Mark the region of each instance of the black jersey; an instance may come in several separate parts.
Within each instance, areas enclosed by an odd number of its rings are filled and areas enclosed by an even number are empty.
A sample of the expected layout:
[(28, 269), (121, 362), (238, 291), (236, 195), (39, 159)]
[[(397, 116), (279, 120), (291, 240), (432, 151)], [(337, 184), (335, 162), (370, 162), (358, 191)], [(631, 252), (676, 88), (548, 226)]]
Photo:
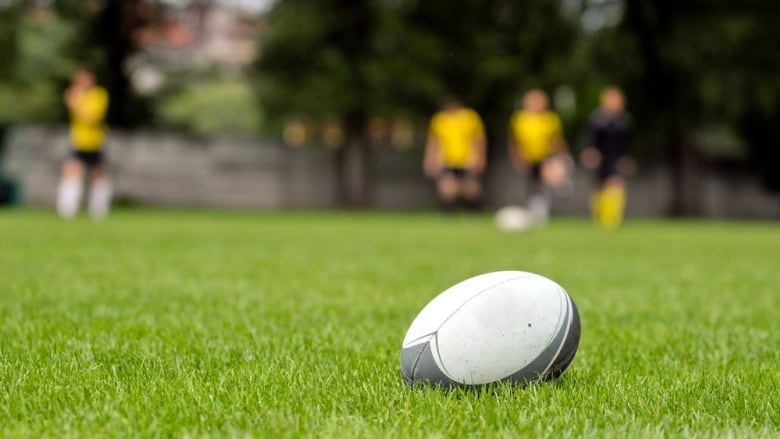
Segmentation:
[(617, 163), (628, 151), (632, 121), (630, 116), (625, 110), (618, 113), (609, 113), (600, 108), (591, 115), (589, 126), (589, 145), (597, 149), (601, 156), (601, 162), (599, 168), (599, 178), (603, 179), (618, 174)]
[(632, 124), (631, 117), (627, 112), (623, 111), (610, 114), (600, 108), (595, 110), (590, 119), (590, 145), (599, 150), (603, 159), (611, 160), (616, 160), (625, 155), (628, 149), (630, 129)]

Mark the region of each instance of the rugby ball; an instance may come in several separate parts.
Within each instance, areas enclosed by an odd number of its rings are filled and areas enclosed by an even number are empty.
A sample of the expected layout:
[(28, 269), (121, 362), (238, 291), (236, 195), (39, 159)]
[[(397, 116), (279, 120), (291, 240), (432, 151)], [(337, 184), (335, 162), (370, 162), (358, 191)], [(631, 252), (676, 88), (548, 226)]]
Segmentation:
[(530, 228), (534, 225), (534, 220), (533, 216), (529, 210), (518, 206), (507, 206), (498, 210), (495, 216), (495, 224), (499, 230), (507, 232), (516, 232), (528, 230)]
[(526, 383), (561, 377), (570, 365), (578, 348), (580, 336), (580, 320), (576, 306), (566, 291), (552, 280), (532, 273), (517, 271), (502, 271), (479, 275), (458, 283), (441, 293), (425, 306), (412, 323), (403, 341), (401, 353), (401, 369), (404, 379), (412, 386), (427, 383), (442, 387), (479, 386), (496, 382)]

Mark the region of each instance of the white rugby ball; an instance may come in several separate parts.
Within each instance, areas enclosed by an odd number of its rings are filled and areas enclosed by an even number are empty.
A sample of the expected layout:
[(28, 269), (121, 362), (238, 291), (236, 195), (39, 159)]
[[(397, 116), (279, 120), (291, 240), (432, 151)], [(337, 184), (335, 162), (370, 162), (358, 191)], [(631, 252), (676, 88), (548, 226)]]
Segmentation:
[(510, 232), (515, 232), (524, 231), (530, 228), (534, 225), (534, 220), (533, 216), (529, 210), (518, 206), (507, 206), (498, 210), (495, 216), (495, 223), (499, 230)]
[(401, 368), (403, 377), (411, 386), (428, 383), (444, 387), (463, 386), (478, 386), (500, 381), (523, 383), (560, 377), (570, 365), (578, 348), (580, 336), (580, 321), (576, 306), (565, 290), (552, 280), (532, 273), (517, 271), (503, 271), (479, 275), (461, 282), (444, 291), (427, 304), (414, 320), (404, 339), (401, 354)]

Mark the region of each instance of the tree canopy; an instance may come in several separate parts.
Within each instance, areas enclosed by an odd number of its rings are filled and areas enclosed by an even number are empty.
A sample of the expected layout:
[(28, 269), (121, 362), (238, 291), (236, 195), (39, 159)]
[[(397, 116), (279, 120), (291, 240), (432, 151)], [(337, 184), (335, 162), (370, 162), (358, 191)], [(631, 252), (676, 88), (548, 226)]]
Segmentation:
[[(682, 2), (668, 2), (661, 0), (638, 0), (622, 3), (624, 10), (620, 24), (595, 36), (593, 63), (600, 75), (625, 85), (629, 92), (631, 107), (639, 123), (640, 138), (639, 147), (652, 152), (664, 154), (683, 174), (696, 149), (707, 148), (706, 141), (695, 135), (702, 126), (720, 124), (733, 130), (742, 140), (748, 160), (756, 170), (762, 172), (768, 187), (780, 188), (775, 170), (780, 164), (778, 157), (780, 132), (774, 122), (780, 115), (780, 59), (773, 54), (774, 41), (780, 39), (780, 30), (775, 24), (780, 7), (777, 3), (763, 0), (732, 2), (725, 0), (701, 0)], [(678, 200), (678, 210), (686, 214), (685, 200)]]
[(262, 39), (262, 55), (257, 66), (262, 98), (270, 113), (284, 116), (302, 114), (317, 117), (345, 116), (353, 112), (398, 113), (426, 118), (445, 96), (454, 95), (488, 113), (509, 108), (517, 92), (532, 86), (551, 86), (566, 78), (566, 59), (575, 38), (575, 25), (564, 19), (555, 3), (540, 0), (523, 2), (460, 0), (441, 2), (371, 0), (349, 1), (286, 0), (277, 3), (267, 18), (268, 28)]

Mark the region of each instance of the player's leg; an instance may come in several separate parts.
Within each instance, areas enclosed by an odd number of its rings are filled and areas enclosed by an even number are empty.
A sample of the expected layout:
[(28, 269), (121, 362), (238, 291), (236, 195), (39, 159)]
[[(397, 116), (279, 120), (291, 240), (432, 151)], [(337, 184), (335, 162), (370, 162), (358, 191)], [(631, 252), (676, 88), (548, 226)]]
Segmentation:
[(479, 178), (475, 175), (467, 174), (463, 176), (460, 182), (460, 193), (464, 201), (466, 208), (472, 211), (479, 211), (481, 207), (481, 200), (482, 190)]
[(618, 175), (611, 175), (604, 183), (600, 192), (598, 219), (599, 225), (605, 228), (612, 229), (619, 227), (622, 223), (624, 214), (625, 204), (625, 183), (622, 177)]
[(541, 225), (547, 222), (549, 215), (549, 204), (547, 190), (542, 179), (541, 170), (541, 163), (531, 166), (528, 180), (527, 197), (527, 207), (536, 225)]
[(611, 229), (619, 227), (622, 223), (625, 204), (625, 183), (619, 171), (617, 158), (608, 157), (604, 157), (597, 171), (597, 176), (599, 183), (599, 188), (592, 200), (592, 206), (593, 216), (596, 224), (602, 227)]
[(105, 166), (102, 161), (98, 161), (92, 169), (89, 202), (89, 211), (92, 218), (96, 220), (100, 220), (105, 218), (109, 211), (112, 193), (112, 186), (107, 173)]
[(63, 165), (61, 178), (58, 189), (56, 209), (59, 215), (64, 219), (69, 219), (75, 216), (78, 210), (83, 190), (84, 176), (84, 164), (75, 156), (67, 159)]
[(452, 213), (456, 210), (458, 197), (460, 188), (459, 182), (457, 176), (450, 170), (445, 170), (437, 181), (437, 190), (441, 205), (441, 208), (444, 213)]
[(603, 190), (606, 184), (606, 180), (610, 177), (611, 173), (608, 166), (605, 166), (603, 160), (595, 170), (596, 184), (595, 188), (590, 196), (590, 206), (592, 221), (598, 226), (602, 226), (602, 215), (601, 211)]

